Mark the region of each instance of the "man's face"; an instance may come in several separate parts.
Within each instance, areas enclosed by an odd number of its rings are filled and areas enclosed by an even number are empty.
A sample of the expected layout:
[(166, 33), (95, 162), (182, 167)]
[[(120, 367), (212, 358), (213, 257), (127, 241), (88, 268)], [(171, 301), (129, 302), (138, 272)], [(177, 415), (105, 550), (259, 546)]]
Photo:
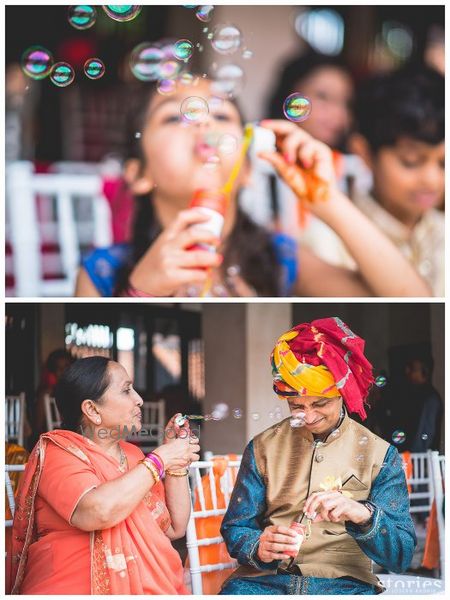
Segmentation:
[[(331, 398), (327, 398), (319, 396), (302, 396), (298, 395), (292, 396), (287, 396), (282, 393), (276, 394), (282, 399), (287, 401), (293, 417), (303, 417), (304, 423), (304, 427), (313, 434), (322, 434), (334, 428), (339, 421), (342, 404), (342, 397), (338, 396)], [(296, 392), (291, 387), (289, 391)], [(282, 387), (288, 390), (287, 386)]]

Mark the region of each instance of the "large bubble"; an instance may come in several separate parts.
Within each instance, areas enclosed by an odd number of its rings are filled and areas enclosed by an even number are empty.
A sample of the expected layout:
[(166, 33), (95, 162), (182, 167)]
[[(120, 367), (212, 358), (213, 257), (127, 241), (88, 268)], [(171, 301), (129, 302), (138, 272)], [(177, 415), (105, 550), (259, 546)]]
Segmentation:
[(57, 62), (53, 67), (50, 74), (50, 79), (56, 86), (61, 87), (66, 87), (73, 82), (75, 77), (75, 73), (73, 67), (69, 64), (65, 62)]
[(221, 25), (217, 26), (214, 30), (212, 35), (211, 42), (212, 46), (218, 53), (228, 55), (237, 51), (241, 44), (242, 40), (242, 35), (240, 30), (235, 25), (229, 24)]
[(181, 60), (188, 60), (192, 56), (194, 49), (194, 45), (190, 40), (186, 39), (179, 39), (174, 45), (174, 53), (175, 57)]
[(164, 58), (164, 51), (153, 43), (144, 42), (135, 47), (131, 54), (130, 61), (130, 66), (135, 77), (141, 81), (155, 81), (160, 79), (160, 66)]
[(21, 60), (22, 71), (29, 77), (36, 80), (40, 80), (43, 79), (49, 75), (53, 65), (53, 57), (50, 51), (41, 46), (32, 46), (23, 53)]
[(98, 58), (91, 58), (86, 61), (84, 65), (84, 71), (87, 77), (94, 80), (99, 79), (104, 75), (105, 71), (105, 66), (102, 60)]
[(142, 6), (130, 5), (107, 5), (102, 7), (106, 14), (111, 18), (116, 21), (121, 22), (125, 22), (130, 21), (137, 17), (141, 11)]
[(209, 109), (208, 104), (202, 97), (192, 96), (185, 99), (182, 103), (180, 109), (181, 114), (184, 121), (188, 123), (196, 123), (203, 122), (207, 117), (209, 113)]
[(239, 142), (237, 138), (233, 135), (228, 133), (225, 133), (218, 139), (217, 144), (217, 149), (219, 154), (224, 155), (234, 154), (238, 150), (239, 146)]
[(96, 21), (97, 14), (96, 10), (94, 6), (82, 5), (76, 5), (74, 6), (70, 6), (68, 10), (68, 20), (71, 25), (75, 28), (80, 30), (84, 30), (88, 29), (94, 25)]
[(311, 112), (311, 104), (310, 100), (306, 97), (298, 93), (293, 93), (286, 98), (283, 105), (283, 111), (287, 119), (294, 122), (301, 122), (307, 119)]
[(233, 64), (226, 64), (217, 68), (214, 74), (214, 80), (212, 86), (213, 92), (218, 94), (227, 96), (233, 98), (241, 92), (244, 84), (244, 71), (239, 65)]

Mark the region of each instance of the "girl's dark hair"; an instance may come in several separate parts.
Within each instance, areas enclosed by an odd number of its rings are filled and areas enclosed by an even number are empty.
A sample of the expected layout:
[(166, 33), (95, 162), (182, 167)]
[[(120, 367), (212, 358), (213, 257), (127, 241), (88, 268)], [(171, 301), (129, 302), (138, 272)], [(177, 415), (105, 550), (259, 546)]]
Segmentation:
[[(236, 263), (240, 266), (240, 274), (248, 284), (252, 286), (260, 296), (276, 296), (280, 295), (282, 273), (269, 232), (262, 227), (253, 222), (251, 218), (238, 207), (236, 221), (232, 232), (227, 241), (224, 253), (224, 260), (221, 266), (222, 273), (225, 274), (228, 267)], [(145, 253), (161, 232), (161, 227), (154, 212), (150, 194), (135, 196), (135, 205), (133, 221), (130, 258), (129, 262), (119, 271), (117, 287), (115, 292), (118, 296), (128, 286), (128, 278), (134, 266)], [(140, 137), (137, 133), (142, 132), (148, 115), (149, 105), (156, 91), (155, 85), (135, 90), (132, 96), (133, 101), (128, 122), (127, 138), (129, 142), (127, 150), (127, 159), (138, 159), (143, 166), (145, 162)], [(235, 104), (242, 119), (240, 108)]]
[(366, 81), (360, 88), (357, 95), (356, 110), (356, 126), (358, 131), (368, 142), (373, 152), (377, 152), (383, 147), (393, 147), (401, 137), (406, 137), (435, 146), (444, 140), (445, 126), (445, 103), (444, 99), (445, 87), (444, 77), (429, 67), (418, 64), (411, 64), (391, 73), (376, 76)]
[(81, 409), (81, 405), (84, 400), (89, 399), (97, 402), (103, 395), (108, 387), (110, 382), (108, 372), (108, 367), (111, 359), (100, 356), (94, 356), (77, 360), (70, 366), (65, 371), (57, 384), (55, 391), (55, 401), (62, 418), (61, 428), (76, 432), (79, 432), (83, 414)]
[(317, 70), (326, 67), (338, 69), (350, 75), (350, 70), (342, 60), (338, 57), (323, 55), (312, 50), (307, 53), (294, 58), (285, 65), (277, 84), (268, 102), (268, 117), (273, 119), (284, 118), (283, 109), (283, 103), (287, 96), (296, 91), (298, 84)]

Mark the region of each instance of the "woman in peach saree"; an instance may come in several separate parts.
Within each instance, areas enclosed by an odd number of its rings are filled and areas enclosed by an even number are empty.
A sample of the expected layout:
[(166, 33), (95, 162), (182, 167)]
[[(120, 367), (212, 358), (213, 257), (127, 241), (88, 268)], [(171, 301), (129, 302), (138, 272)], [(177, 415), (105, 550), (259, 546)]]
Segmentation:
[[(142, 400), (132, 388), (125, 370), (118, 364), (101, 357), (92, 357), (75, 362), (63, 377), (64, 400), (57, 396), (57, 402), (64, 420), (77, 425), (82, 424), (94, 424), (94, 435), (81, 434), (68, 428), (43, 434), (31, 454), (19, 491), (13, 527), (12, 549), (8, 557), (9, 591), (13, 594), (188, 594), (183, 584), (183, 568), (179, 556), (169, 541), (183, 536), (189, 515), (190, 499), (185, 475), (190, 462), (198, 459), (198, 440), (191, 435), (166, 436), (165, 443), (145, 458), (140, 448), (113, 436), (101, 438), (97, 426), (101, 424), (111, 433), (114, 426), (133, 425), (140, 430), (139, 413)], [(99, 369), (103, 373), (101, 383), (87, 397), (85, 389)], [(180, 432), (172, 418), (167, 427)], [(77, 409), (76, 394), (85, 398)], [(165, 476), (163, 485), (159, 475)]]

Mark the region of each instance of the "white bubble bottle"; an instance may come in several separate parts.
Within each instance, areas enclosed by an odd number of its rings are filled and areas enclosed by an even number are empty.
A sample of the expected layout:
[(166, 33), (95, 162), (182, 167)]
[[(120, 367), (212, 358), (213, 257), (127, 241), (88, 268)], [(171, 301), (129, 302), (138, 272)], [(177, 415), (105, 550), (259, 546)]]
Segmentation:
[[(218, 190), (199, 189), (195, 191), (190, 203), (189, 207), (199, 209), (209, 217), (208, 221), (202, 222), (194, 226), (208, 231), (218, 238), (220, 238), (222, 233), (224, 222), (224, 218), (227, 201), (227, 197), (222, 191)], [(189, 249), (204, 249), (213, 252), (217, 251), (213, 245), (203, 243), (199, 243)]]

